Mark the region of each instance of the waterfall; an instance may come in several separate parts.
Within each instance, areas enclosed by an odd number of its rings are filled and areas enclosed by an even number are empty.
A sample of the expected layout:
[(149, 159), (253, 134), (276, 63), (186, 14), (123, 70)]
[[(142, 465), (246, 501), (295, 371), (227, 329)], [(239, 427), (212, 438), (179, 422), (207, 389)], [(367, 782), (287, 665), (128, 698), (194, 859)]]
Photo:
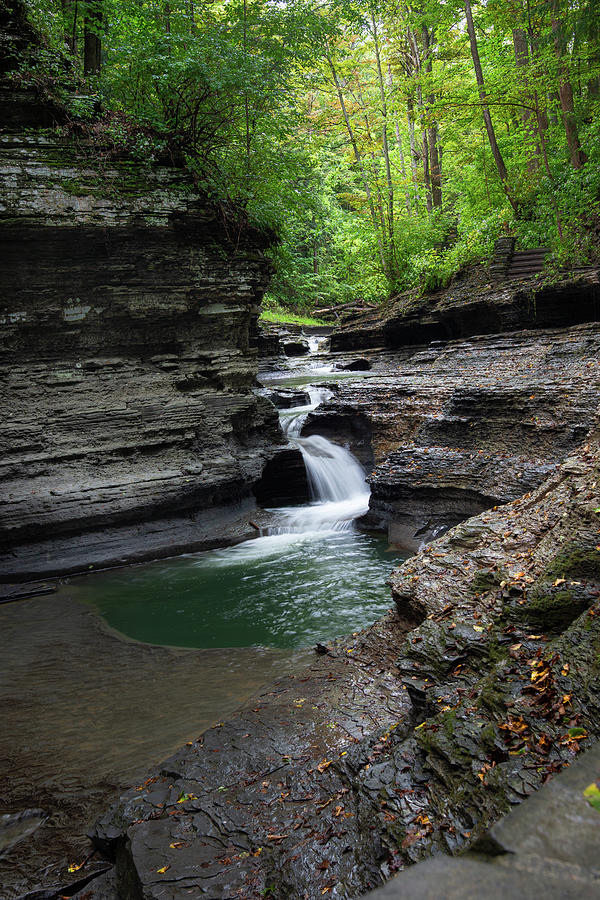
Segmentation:
[(308, 343), (310, 353), (314, 354), (322, 352), (326, 352), (329, 346), (330, 339), (329, 336), (321, 335), (307, 335), (306, 339)]
[(327, 530), (345, 530), (352, 527), (353, 520), (368, 510), (369, 492), (361, 466), (350, 451), (318, 435), (301, 438), (301, 431), (307, 415), (331, 393), (323, 389), (309, 389), (310, 404), (304, 407), (287, 410), (282, 413), (282, 426), (291, 444), (300, 449), (305, 465), (311, 500), (310, 505), (299, 508), (285, 508), (280, 511), (283, 517), (281, 525), (270, 528), (269, 533), (300, 533)]

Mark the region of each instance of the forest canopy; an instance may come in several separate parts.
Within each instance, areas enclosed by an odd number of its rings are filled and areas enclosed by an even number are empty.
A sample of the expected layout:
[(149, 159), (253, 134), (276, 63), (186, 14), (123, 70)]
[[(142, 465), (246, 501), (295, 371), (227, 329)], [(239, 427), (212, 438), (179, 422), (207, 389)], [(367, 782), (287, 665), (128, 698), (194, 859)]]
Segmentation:
[(600, 12), (598, 0), (425, 0), (414, 5), (393, 0), (73, 0), (27, 0), (32, 22), (47, 36), (48, 50), (42, 61), (47, 79), (68, 59), (78, 78), (68, 100), (74, 119), (92, 122), (100, 104), (105, 111), (101, 134), (113, 149), (149, 162), (166, 158), (190, 168), (201, 187), (217, 200), (235, 199), (256, 223), (276, 230), (274, 301), (301, 310), (354, 299), (377, 300), (408, 287), (430, 289), (447, 282), (462, 267), (489, 257), (497, 236), (514, 234), (520, 247), (550, 246), (557, 263), (583, 264), (595, 253), (600, 207)]

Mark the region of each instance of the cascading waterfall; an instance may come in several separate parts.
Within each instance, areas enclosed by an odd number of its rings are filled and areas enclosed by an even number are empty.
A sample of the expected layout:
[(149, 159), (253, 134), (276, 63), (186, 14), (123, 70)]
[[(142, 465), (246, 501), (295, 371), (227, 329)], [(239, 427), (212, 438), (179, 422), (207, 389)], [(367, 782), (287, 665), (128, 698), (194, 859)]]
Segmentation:
[(308, 335), (307, 340), (310, 353), (314, 354), (326, 351), (329, 346), (330, 339), (329, 336), (319, 335)]
[(167, 645), (205, 647), (300, 647), (352, 632), (373, 621), (389, 607), (389, 594), (384, 584), (394, 562), (385, 544), (353, 527), (354, 519), (367, 510), (369, 494), (360, 465), (350, 452), (320, 436), (301, 437), (301, 430), (307, 415), (331, 392), (312, 388), (309, 406), (281, 411), (282, 424), (290, 440), (303, 454), (313, 497), (308, 506), (271, 509), (272, 526), (257, 537), (234, 546), (110, 572), (85, 582), (90, 592), (88, 596), (113, 627), (138, 640)]
[(326, 530), (345, 530), (352, 527), (353, 520), (368, 510), (369, 493), (362, 468), (350, 451), (318, 435), (301, 437), (301, 431), (307, 416), (330, 393), (322, 389), (309, 389), (310, 405), (285, 411), (282, 415), (282, 426), (290, 442), (300, 450), (305, 464), (312, 504), (301, 508), (287, 508), (280, 510), (284, 520), (280, 525), (272, 527), (268, 533), (299, 532), (310, 532)]

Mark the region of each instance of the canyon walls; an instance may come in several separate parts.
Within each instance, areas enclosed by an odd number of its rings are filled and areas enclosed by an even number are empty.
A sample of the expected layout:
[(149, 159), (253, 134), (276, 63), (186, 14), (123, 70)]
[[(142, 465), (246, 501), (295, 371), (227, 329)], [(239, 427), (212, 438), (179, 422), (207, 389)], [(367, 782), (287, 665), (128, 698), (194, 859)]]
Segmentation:
[[(3, 291), (0, 312), (2, 408), (0, 521), (2, 532), (1, 579), (10, 580), (160, 554), (204, 543), (225, 526), (235, 508), (243, 519), (254, 502), (250, 492), (281, 439), (274, 407), (251, 392), (256, 374), (256, 351), (249, 347), (249, 338), (271, 270), (264, 253), (270, 237), (250, 227), (232, 209), (213, 205), (197, 191), (183, 170), (104, 157), (83, 138), (76, 139), (56, 128), (30, 129), (42, 106), (32, 92), (14, 89), (3, 81), (1, 93), (6, 125), (0, 134), (0, 235)], [(16, 40), (8, 24), (3, 31), (5, 47)]]
[[(583, 441), (593, 424), (600, 394), (600, 341), (598, 272), (591, 270), (578, 278), (564, 277), (543, 291), (534, 282), (506, 284), (493, 291), (469, 282), (450, 286), (442, 297), (421, 299), (420, 320), (414, 309), (389, 311), (376, 322), (371, 313), (333, 336), (332, 345), (346, 347), (333, 355), (339, 366), (348, 366), (349, 351), (357, 341), (371, 370), (360, 379), (340, 382), (331, 401), (314, 412), (305, 431), (324, 433), (347, 442), (370, 471), (371, 501), (364, 527), (387, 530), (390, 540), (412, 552), (458, 522), (531, 491)], [(453, 309), (457, 333), (467, 336), (429, 340), (432, 321), (440, 334), (447, 310)], [(483, 303), (489, 310), (488, 324), (506, 329), (491, 335), (481, 322), (473, 323), (469, 309)], [(466, 294), (470, 288), (473, 296), (462, 306), (452, 306), (453, 295)], [(391, 324), (406, 343), (392, 349)], [(536, 309), (537, 320), (516, 312)], [(507, 310), (516, 314), (509, 321)]]

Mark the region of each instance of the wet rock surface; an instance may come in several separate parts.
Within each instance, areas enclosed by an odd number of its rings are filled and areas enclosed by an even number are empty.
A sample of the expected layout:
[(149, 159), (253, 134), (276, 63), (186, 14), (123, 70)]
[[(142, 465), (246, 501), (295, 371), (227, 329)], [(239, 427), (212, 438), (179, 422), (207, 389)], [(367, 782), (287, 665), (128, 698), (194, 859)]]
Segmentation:
[(475, 852), (456, 858), (438, 856), (400, 873), (384, 887), (373, 893), (373, 900), (391, 900), (405, 898), (413, 900), (438, 900), (441, 890), (446, 900), (474, 900), (483, 896), (504, 900), (511, 895), (524, 900), (537, 900), (541, 896), (557, 900), (582, 897), (600, 897), (600, 871), (598, 859), (598, 829), (600, 825), (600, 809), (588, 800), (600, 783), (600, 749), (598, 745), (582, 754), (573, 764), (492, 827), (475, 848)]
[(308, 405), (310, 402), (310, 397), (307, 392), (300, 390), (285, 390), (272, 390), (267, 392), (268, 397), (278, 409), (288, 409), (296, 407)]
[[(176, 898), (191, 890), (213, 897), (260, 897), (267, 890), (279, 897), (351, 897), (373, 887), (403, 867), (436, 852), (457, 853), (473, 845), (495, 820), (546, 782), (600, 736), (598, 660), (600, 609), (600, 492), (599, 429), (533, 493), (457, 526), (397, 570), (390, 580), (397, 612), (353, 639), (330, 646), (303, 675), (276, 683), (236, 718), (213, 729), (174, 756), (99, 821), (94, 834), (95, 844), (116, 857), (119, 889), (125, 897)], [(550, 604), (558, 588), (570, 598), (560, 600), (564, 614), (541, 626), (538, 605)]]
[(538, 485), (549, 471), (583, 440), (593, 421), (600, 388), (600, 324), (592, 323), (558, 329), (518, 332), (402, 348), (394, 352), (370, 351), (371, 371), (354, 380), (338, 382), (334, 397), (311, 414), (303, 434), (318, 433), (348, 444), (371, 473), (368, 479), (373, 493), (364, 527), (387, 527), (390, 539), (411, 551), (464, 518), (517, 497)]

